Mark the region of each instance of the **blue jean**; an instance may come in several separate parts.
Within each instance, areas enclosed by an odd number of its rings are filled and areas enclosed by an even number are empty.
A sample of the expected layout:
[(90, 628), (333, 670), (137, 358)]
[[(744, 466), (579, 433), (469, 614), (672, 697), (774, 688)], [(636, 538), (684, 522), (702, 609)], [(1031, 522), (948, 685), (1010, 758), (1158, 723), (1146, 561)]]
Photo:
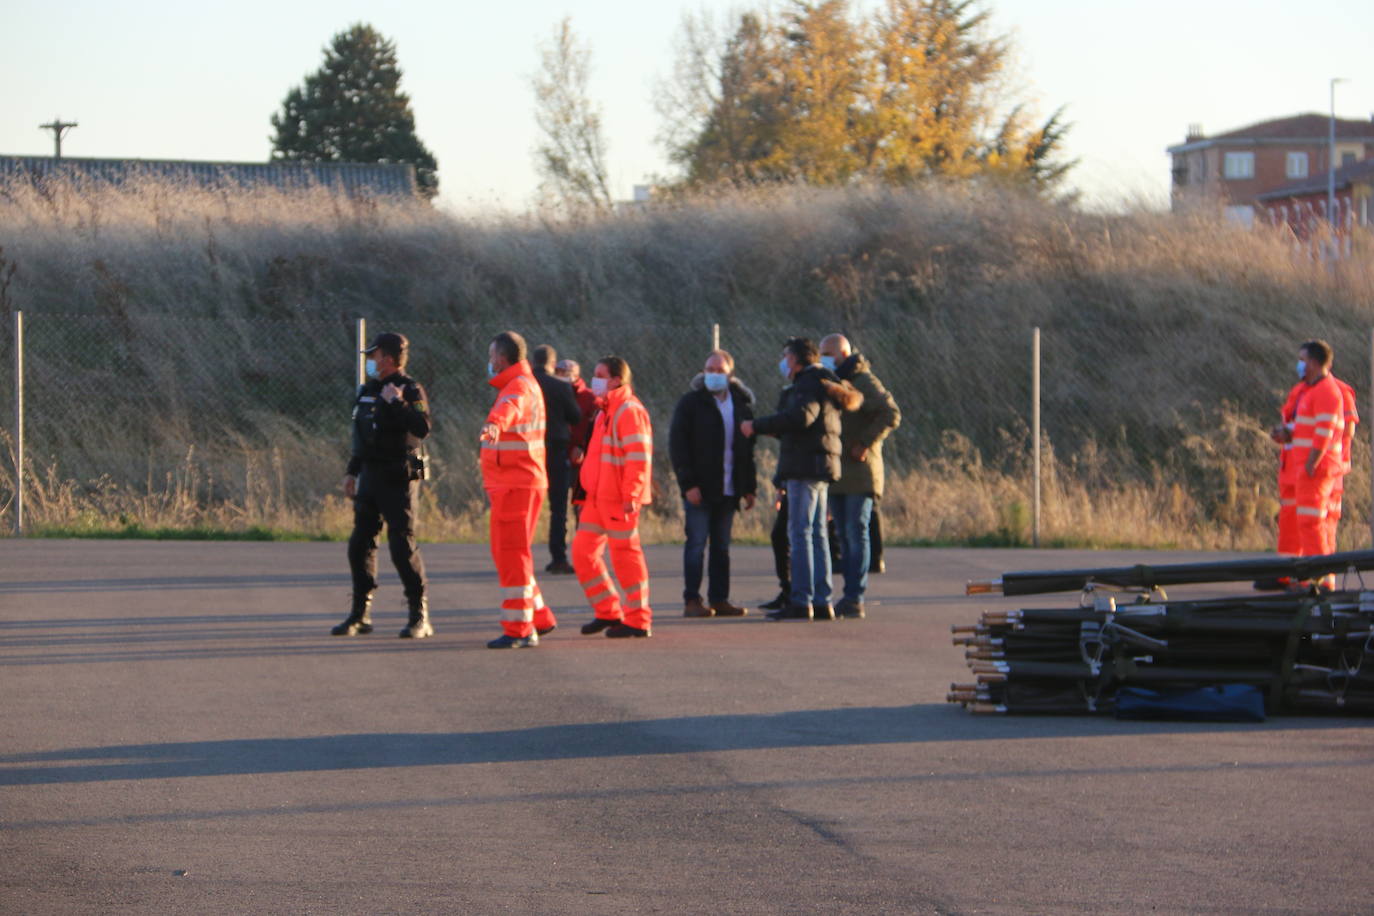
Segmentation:
[(874, 501), (871, 494), (833, 494), (829, 496), (830, 513), (834, 517), (842, 547), (841, 564), (844, 577), (844, 601), (861, 602), (867, 588), (871, 558), (871, 549), (869, 527)]
[(797, 605), (815, 605), (828, 604), (831, 594), (831, 570), (827, 528), (827, 494), (829, 483), (823, 480), (794, 480), (786, 480), (789, 518), (788, 522), (791, 580), (791, 602)]
[(703, 560), (709, 540), (709, 559), (708, 604), (728, 600), (730, 588), (730, 563), (729, 552), (735, 508), (734, 500), (727, 499), (717, 503), (704, 502), (697, 507), (684, 500), (686, 539), (683, 558), (684, 568), (684, 600), (701, 599), (700, 588), (703, 576)]

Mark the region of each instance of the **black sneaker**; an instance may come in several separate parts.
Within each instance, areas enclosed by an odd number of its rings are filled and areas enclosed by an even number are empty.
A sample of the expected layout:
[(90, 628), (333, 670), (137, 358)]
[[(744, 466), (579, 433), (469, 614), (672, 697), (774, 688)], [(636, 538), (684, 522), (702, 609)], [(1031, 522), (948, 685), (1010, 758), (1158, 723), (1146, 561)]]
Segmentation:
[(651, 629), (647, 628), (636, 628), (620, 622), (609, 627), (606, 631), (606, 637), (615, 639), (624, 638), (649, 638), (652, 634)]
[(865, 615), (865, 610), (863, 601), (842, 600), (835, 608), (836, 617), (847, 619), (862, 619)]
[(815, 603), (813, 607), (812, 620), (817, 621), (828, 621), (836, 619), (834, 611), (829, 603)]
[(487, 643), (487, 648), (492, 649), (530, 648), (539, 646), (539, 640), (536, 634), (525, 637), (513, 637), (505, 634)]
[(545, 571), (553, 574), (566, 575), (575, 573), (574, 567), (565, 560), (555, 560), (546, 565)]
[(594, 635), (615, 626), (620, 625), (622, 621), (618, 619), (595, 618), (590, 622), (581, 627), (582, 634), (587, 635)]
[(774, 611), (783, 609), (788, 604), (789, 596), (787, 591), (780, 591), (776, 598), (766, 603), (761, 603), (758, 607), (763, 610)]
[(804, 620), (811, 621), (813, 612), (811, 604), (801, 605), (789, 603), (780, 609), (765, 615), (766, 619), (773, 621), (792, 620)]

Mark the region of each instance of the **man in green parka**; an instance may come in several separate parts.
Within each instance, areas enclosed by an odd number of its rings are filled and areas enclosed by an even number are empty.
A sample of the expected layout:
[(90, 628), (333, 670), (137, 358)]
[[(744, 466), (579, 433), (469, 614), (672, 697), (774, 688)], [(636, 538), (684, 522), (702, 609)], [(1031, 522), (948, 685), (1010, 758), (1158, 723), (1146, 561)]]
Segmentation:
[(871, 558), (869, 524), (875, 501), (881, 498), (884, 482), (882, 444), (887, 435), (900, 424), (900, 410), (891, 394), (874, 374), (866, 358), (852, 348), (850, 341), (842, 334), (832, 334), (821, 340), (820, 349), (822, 363), (863, 393), (863, 405), (856, 411), (843, 413), (841, 420), (841, 476), (829, 489), (829, 511), (835, 521), (842, 547), (843, 597), (835, 608), (837, 616), (862, 619)]

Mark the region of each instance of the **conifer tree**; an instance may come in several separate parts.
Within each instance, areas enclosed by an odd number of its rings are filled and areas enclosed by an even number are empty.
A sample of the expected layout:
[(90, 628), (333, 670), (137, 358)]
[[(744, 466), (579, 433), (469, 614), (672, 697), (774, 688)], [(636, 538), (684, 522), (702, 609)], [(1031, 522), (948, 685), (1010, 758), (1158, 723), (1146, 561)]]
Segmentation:
[(289, 90), (280, 112), (272, 115), (273, 160), (414, 164), (419, 190), (429, 198), (437, 192), (437, 167), (434, 157), (417, 136), (408, 96), (399, 89), (402, 74), (397, 62), (395, 46), (369, 25), (359, 23), (336, 35), (324, 52), (324, 63), (316, 73), (307, 76), (303, 85)]

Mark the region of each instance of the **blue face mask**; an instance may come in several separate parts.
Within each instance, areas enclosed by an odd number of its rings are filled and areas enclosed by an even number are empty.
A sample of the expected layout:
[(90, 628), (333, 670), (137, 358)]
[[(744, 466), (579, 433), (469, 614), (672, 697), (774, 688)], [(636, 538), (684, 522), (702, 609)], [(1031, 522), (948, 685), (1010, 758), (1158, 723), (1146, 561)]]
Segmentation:
[(780, 362), (778, 366), (780, 373), (785, 380), (790, 380), (791, 376), (791, 371), (787, 359), (784, 357)]
[(489, 379), (494, 378), (497, 374), (490, 360), (487, 365), (487, 374)]
[(378, 377), (378, 371), (376, 362), (373, 358), (368, 358), (365, 363), (365, 372), (368, 377), (374, 379)]
[(821, 364), (828, 370), (835, 372), (837, 363), (834, 357), (827, 355), (822, 355), (820, 358)]
[(1301, 359), (1297, 361), (1296, 369), (1299, 379), (1305, 378), (1306, 368), (1306, 361)]
[(704, 385), (706, 389), (712, 392), (719, 392), (728, 389), (728, 375), (724, 373), (705, 372), (704, 375)]

